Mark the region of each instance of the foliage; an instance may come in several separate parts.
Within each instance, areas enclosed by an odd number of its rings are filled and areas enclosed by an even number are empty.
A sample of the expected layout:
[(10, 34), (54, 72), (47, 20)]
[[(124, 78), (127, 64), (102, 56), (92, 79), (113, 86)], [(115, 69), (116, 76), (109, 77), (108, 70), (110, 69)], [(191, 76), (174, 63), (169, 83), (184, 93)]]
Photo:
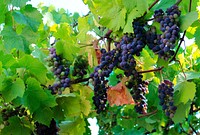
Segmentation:
[[(87, 118), (96, 118), (99, 129), (99, 134), (115, 134), (119, 135), (146, 134), (199, 134), (200, 125), (199, 121), (200, 105), (200, 24), (199, 22), (200, 14), (199, 8), (200, 4), (199, 0), (177, 0), (136, 0), (112, 0), (108, 2), (107, 0), (83, 0), (84, 4), (88, 5), (90, 12), (86, 15), (82, 16), (77, 13), (70, 14), (63, 9), (57, 9), (52, 6), (47, 7), (42, 5), (34, 7), (30, 4), (26, 4), (28, 0), (0, 0), (0, 92), (0, 134), (4, 135), (17, 134), (22, 134), (26, 135), (33, 134), (37, 135), (41, 124), (48, 130), (54, 126), (56, 132), (61, 135), (92, 134), (88, 128), (89, 124)], [(161, 9), (165, 10), (175, 4), (181, 9), (180, 24), (181, 38), (176, 42), (175, 53), (172, 58), (167, 61), (160, 58), (156, 55), (146, 46), (142, 50), (140, 56), (134, 56), (136, 61), (136, 69), (138, 73), (143, 75), (143, 80), (149, 81), (148, 88), (149, 93), (145, 95), (147, 100), (148, 106), (147, 113), (138, 114), (133, 107), (138, 104), (131, 98), (130, 91), (126, 86), (127, 81), (122, 81), (125, 74), (123, 70), (118, 67), (114, 68), (107, 78), (109, 86), (108, 94), (109, 98), (105, 110), (98, 114), (93, 103), (94, 88), (91, 76), (95, 69), (100, 63), (102, 55), (100, 51), (103, 48), (109, 51), (115, 49), (115, 43), (120, 41), (124, 34), (130, 33), (134, 33), (132, 21), (139, 20), (148, 25), (144, 28), (147, 32), (151, 26), (157, 27), (157, 33), (161, 33), (159, 24), (152, 19), (155, 10)], [(70, 86), (63, 89), (55, 94), (51, 93), (50, 86), (59, 81), (49, 65), (49, 48), (56, 48), (56, 54), (67, 61), (70, 71), (69, 75), (70, 81)], [(159, 97), (158, 86), (164, 80), (169, 80), (173, 82), (174, 86), (174, 103), (177, 108), (173, 118), (166, 117), (164, 112), (159, 104)], [(24, 114), (16, 111), (16, 108), (23, 110)], [(55, 42), (50, 42), (54, 38)], [(53, 125), (52, 121), (57, 123)]]

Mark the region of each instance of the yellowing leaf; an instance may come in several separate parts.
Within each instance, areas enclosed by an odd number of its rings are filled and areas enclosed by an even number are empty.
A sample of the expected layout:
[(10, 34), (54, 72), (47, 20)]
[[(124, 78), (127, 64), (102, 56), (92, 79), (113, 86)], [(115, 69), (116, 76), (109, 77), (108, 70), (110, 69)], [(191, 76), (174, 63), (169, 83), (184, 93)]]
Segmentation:
[(57, 28), (58, 26), (59, 25), (55, 24), (51, 26), (50, 29), (51, 32), (57, 32)]
[(134, 104), (134, 101), (130, 93), (126, 87), (124, 83), (126, 81), (122, 80), (122, 82), (118, 83), (116, 86), (112, 87), (110, 87), (107, 91), (107, 98), (110, 105), (111, 106), (117, 105), (118, 106), (126, 104)]

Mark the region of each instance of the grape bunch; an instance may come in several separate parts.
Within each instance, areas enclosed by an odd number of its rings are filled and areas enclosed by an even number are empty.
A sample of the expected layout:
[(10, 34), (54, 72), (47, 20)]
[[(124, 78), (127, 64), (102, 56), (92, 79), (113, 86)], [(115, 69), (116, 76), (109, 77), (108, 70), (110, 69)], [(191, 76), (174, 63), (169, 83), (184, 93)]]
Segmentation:
[(87, 60), (86, 57), (85, 59), (83, 55), (79, 55), (79, 57), (78, 55), (74, 62), (74, 67), (72, 73), (73, 76), (77, 76), (79, 78), (83, 78), (85, 74), (86, 76), (88, 68), (89, 65)]
[(178, 27), (180, 26), (179, 22), (179, 18), (181, 14), (181, 11), (179, 10), (177, 5), (173, 5), (173, 6), (167, 9), (165, 13), (164, 12), (162, 9), (157, 10), (154, 12), (154, 16), (155, 20), (156, 21), (160, 23), (160, 29), (162, 32), (162, 34), (157, 34), (155, 28), (155, 27), (146, 33), (147, 43), (150, 49), (152, 49), (154, 53), (158, 54), (160, 58), (162, 58), (167, 61), (170, 57), (174, 55), (174, 50), (176, 41), (179, 39), (180, 28)]
[(91, 74), (91, 78), (93, 79), (94, 90), (94, 94), (93, 101), (96, 107), (97, 111), (97, 113), (99, 113), (104, 110), (105, 110), (106, 106), (107, 98), (106, 92), (109, 86), (107, 85), (108, 81), (107, 79), (115, 67), (119, 68), (123, 70), (124, 70), (124, 75), (128, 77), (132, 75), (132, 71), (135, 71), (136, 62), (134, 56), (135, 55), (139, 56), (141, 51), (145, 47), (146, 43), (145, 36), (145, 32), (144, 25), (136, 21), (136, 22), (133, 23), (134, 30), (134, 34), (125, 34), (122, 38), (120, 42), (115, 42), (115, 44), (116, 48), (112, 50), (107, 52), (105, 49), (101, 49), (102, 56), (100, 62), (100, 63), (95, 69), (94, 73)]
[(132, 75), (130, 80), (127, 82), (126, 86), (131, 90), (130, 92), (133, 98), (136, 103), (135, 108), (136, 112), (141, 113), (139, 114), (143, 114), (147, 113), (147, 100), (145, 96), (148, 92), (148, 88), (147, 87), (149, 83), (147, 82), (149, 81), (144, 81), (143, 82), (142, 77), (144, 77), (135, 70)]
[(56, 78), (56, 82), (51, 86), (48, 88), (50, 89), (52, 94), (61, 93), (62, 93), (62, 92), (65, 88), (70, 86), (70, 78), (68, 76), (70, 72), (69, 64), (67, 60), (62, 58), (62, 57), (56, 54), (56, 49), (54, 48), (50, 48), (49, 51), (50, 51), (49, 62), (49, 66), (52, 67), (52, 70)]
[(117, 63), (114, 63), (115, 59), (114, 57), (116, 52), (116, 50), (113, 50), (108, 52), (107, 53), (105, 49), (101, 49), (102, 56), (101, 58), (101, 62), (95, 69), (94, 73), (93, 73), (90, 75), (93, 79), (94, 91), (93, 102), (96, 107), (97, 111), (97, 113), (99, 113), (104, 110), (105, 110), (106, 106), (107, 99), (107, 95), (106, 92), (108, 88), (108, 84), (107, 86), (108, 81), (107, 79), (115, 66), (116, 66)]
[(56, 121), (53, 119), (52, 119), (49, 127), (40, 123), (36, 122), (35, 121), (36, 131), (37, 135), (57, 135), (57, 133), (59, 130), (56, 124)]
[(14, 107), (16, 108), (10, 107), (8, 107), (2, 110), (1, 113), (3, 121), (6, 122), (10, 117), (15, 116), (21, 117), (26, 116), (27, 116), (27, 112), (26, 109), (20, 106), (18, 107)]
[(158, 86), (158, 90), (160, 102), (159, 104), (161, 105), (164, 112), (165, 112), (166, 116), (172, 118), (174, 115), (177, 108), (174, 104), (173, 97), (174, 90), (173, 88), (173, 84), (172, 82), (168, 80), (164, 80), (164, 82), (163, 82)]

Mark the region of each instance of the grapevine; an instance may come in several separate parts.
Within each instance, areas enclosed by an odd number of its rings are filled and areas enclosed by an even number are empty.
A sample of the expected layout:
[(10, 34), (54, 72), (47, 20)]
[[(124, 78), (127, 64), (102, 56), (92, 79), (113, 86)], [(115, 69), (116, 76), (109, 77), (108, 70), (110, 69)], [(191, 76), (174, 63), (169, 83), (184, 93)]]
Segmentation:
[[(0, 2), (1, 6), (0, 25), (0, 134), (5, 135), (15, 134), (18, 135), (61, 135), (65, 134), (74, 135), (80, 135), (93, 134), (94, 129), (99, 134), (107, 134), (111, 135), (118, 134), (185, 134), (198, 135), (200, 127), (199, 117), (200, 107), (200, 49), (199, 35), (200, 31), (199, 16), (199, 2), (190, 0), (186, 1), (181, 0), (171, 1), (166, 0), (140, 1), (132, 1), (118, 0), (109, 1), (103, 0), (99, 1), (89, 0), (81, 1), (85, 4), (89, 11), (83, 15), (79, 13), (70, 13), (70, 10), (39, 4), (36, 6), (30, 1), (25, 0), (20, 2), (4, 0)], [(63, 2), (64, 8), (70, 5)]]

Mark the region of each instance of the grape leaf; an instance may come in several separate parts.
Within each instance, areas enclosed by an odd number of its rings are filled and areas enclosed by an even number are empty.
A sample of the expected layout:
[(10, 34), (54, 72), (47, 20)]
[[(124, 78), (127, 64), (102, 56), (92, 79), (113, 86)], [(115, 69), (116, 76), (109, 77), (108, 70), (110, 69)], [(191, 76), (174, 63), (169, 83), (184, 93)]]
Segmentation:
[(2, 93), (3, 96), (6, 102), (9, 102), (18, 97), (23, 97), (24, 92), (25, 90), (25, 86), (23, 80), (19, 78), (17, 78), (16, 81), (13, 82), (12, 79), (5, 80), (3, 83), (4, 83), (4, 87)]
[(58, 106), (56, 107), (61, 108), (58, 110), (63, 110), (63, 112), (65, 115), (66, 116), (79, 116), (81, 112), (81, 108), (80, 104), (81, 105), (80, 101), (81, 101), (79, 97), (73, 94), (74, 95), (70, 94), (70, 95), (68, 94), (64, 94), (66, 95), (58, 96), (56, 100), (58, 104)]
[(0, 15), (0, 24), (5, 22), (5, 15), (7, 11), (7, 4), (3, 1), (0, 2), (0, 8), (1, 6), (0, 11), (1, 14)]
[(180, 21), (181, 23), (180, 28), (182, 32), (188, 29), (188, 27), (192, 25), (192, 23), (198, 19), (198, 13), (195, 11), (191, 11), (193, 12), (190, 12), (185, 15), (180, 17)]
[(194, 98), (196, 90), (196, 86), (194, 82), (182, 81), (184, 82), (179, 83), (176, 85), (175, 85), (174, 89), (175, 93), (177, 91), (179, 92), (176, 98), (176, 100), (178, 100), (180, 104), (181, 102), (185, 104), (190, 100), (192, 101)]
[(152, 8), (155, 9), (161, 9), (165, 11), (166, 9), (170, 7), (177, 2), (175, 1), (177, 0), (164, 0), (160, 1), (155, 7)]
[(23, 101), (24, 105), (28, 107), (31, 113), (35, 112), (37, 110), (42, 108), (46, 106), (47, 107), (55, 107), (53, 106), (57, 105), (55, 99), (53, 95), (50, 95), (50, 93), (45, 92), (40, 86), (39, 82), (36, 79), (32, 78), (28, 78), (26, 82), (27, 86), (27, 88), (25, 92), (23, 97)]
[(92, 30), (92, 29), (94, 26), (94, 24), (92, 16), (85, 16), (87, 17), (78, 18), (78, 28), (79, 32), (77, 36), (77, 38), (80, 42), (84, 42), (85, 44), (86, 40), (86, 36), (88, 31)]
[(6, 50), (9, 51), (10, 51), (14, 48), (16, 48), (16, 49), (24, 51), (25, 49), (25, 47), (22, 37), (15, 32), (11, 26), (5, 26), (2, 32), (2, 34)]
[(158, 106), (159, 104), (159, 100), (158, 96), (154, 96), (157, 95), (158, 95), (158, 87), (159, 83), (160, 83), (158, 78), (157, 77), (153, 77), (155, 78), (149, 83), (148, 87), (149, 93), (146, 95), (148, 100), (148, 104), (152, 106)]
[(186, 119), (189, 113), (190, 107), (191, 102), (187, 102), (186, 104), (182, 103), (177, 106), (177, 109), (173, 118), (171, 119), (173, 120), (175, 124), (180, 123), (184, 121), (185, 121), (185, 117)]
[(11, 4), (14, 6), (18, 7), (22, 7), (26, 5), (26, 2), (28, 2), (28, 0), (11, 0)]
[(199, 50), (200, 48), (200, 35), (199, 37), (200, 33), (200, 27), (197, 27), (197, 28), (194, 34), (195, 40), (196, 45), (197, 43)]
[[(137, 0), (136, 2), (132, 2), (126, 1), (118, 0), (120, 1), (111, 0), (108, 4), (107, 0), (95, 1), (88, 0), (86, 3), (89, 5), (91, 12), (97, 16), (96, 19), (101, 24), (104, 26), (105, 26), (114, 31), (119, 31), (117, 30), (123, 29), (123, 31), (124, 33), (129, 32), (133, 32), (132, 25), (132, 20), (143, 15), (143, 13), (147, 11), (148, 7), (146, 0)], [(98, 18), (99, 15), (100, 18)]]
[[(133, 19), (135, 19), (143, 15), (148, 9), (148, 5), (146, 0), (137, 0), (137, 2), (135, 3), (131, 3), (136, 5), (132, 5), (135, 7), (128, 13), (127, 14), (127, 18), (126, 18), (127, 20), (123, 30), (124, 33), (129, 32), (133, 32), (132, 23)], [(129, 8), (128, 9), (129, 11)]]
[(53, 115), (53, 111), (48, 107), (41, 107), (33, 113), (33, 119), (35, 119), (35, 121), (39, 121), (38, 122), (47, 126), (49, 126), (51, 122)]
[(81, 112), (86, 116), (88, 116), (90, 112), (91, 108), (91, 106), (90, 101), (85, 99), (86, 98), (81, 98), (81, 105), (80, 103), (81, 108)]
[(32, 43), (36, 43), (39, 37), (39, 34), (33, 31), (30, 27), (26, 26), (26, 28), (25, 26), (20, 34), (22, 38), (23, 37), (26, 41), (27, 42), (30, 44)]
[[(141, 56), (143, 57), (139, 57), (141, 63), (142, 69), (143, 70), (148, 70), (153, 69), (153, 65), (154, 65), (156, 61), (152, 58), (146, 49), (142, 49), (144, 50), (141, 52)], [(143, 77), (144, 80), (151, 79), (154, 77), (154, 73), (152, 72), (151, 72), (144, 74)]]
[(120, 69), (116, 68), (118, 69), (113, 70), (115, 71), (111, 73), (109, 77), (109, 84), (110, 86), (114, 86), (118, 84), (117, 83), (119, 82), (119, 79), (117, 79), (117, 75), (122, 74), (123, 76), (124, 72), (124, 71)]
[(184, 72), (184, 75), (183, 73), (179, 73), (176, 77), (173, 82), (177, 83), (175, 84), (181, 83), (185, 81), (185, 77), (187, 81), (188, 80), (196, 79), (200, 78), (200, 72), (190, 71), (187, 72)]
[(2, 67), (4, 68), (8, 68), (16, 62), (16, 61), (11, 54), (4, 54), (1, 50), (0, 53), (0, 60), (2, 63)]
[(13, 14), (12, 14), (16, 22), (18, 22), (18, 23), (27, 25), (35, 32), (37, 31), (39, 26), (42, 21), (42, 17), (41, 13), (37, 10), (38, 9), (31, 6), (33, 5), (26, 5), (25, 8), (22, 8), (20, 13), (20, 11), (14, 11)]
[(42, 84), (45, 84), (47, 78), (46, 76), (47, 70), (45, 66), (37, 59), (33, 57), (30, 55), (26, 55), (20, 59), (18, 63), (18, 64), (13, 65), (13, 68), (24, 68), (28, 71), (26, 72), (29, 72), (31, 76), (33, 76), (39, 80)]
[(157, 62), (156, 62), (159, 67), (164, 66), (164, 67), (168, 67), (169, 62), (164, 60), (164, 59), (158, 57)]
[(14, 116), (10, 118), (9, 117), (8, 123), (9, 121), (9, 125), (4, 127), (1, 131), (1, 134), (4, 135), (9, 135), (11, 134), (20, 135), (24, 134), (22, 135), (30, 135), (32, 132), (30, 128), (27, 128), (29, 127), (25, 125), (21, 122), (20, 118), (16, 117), (18, 116)]
[(115, 105), (120, 106), (126, 104), (133, 104), (135, 103), (130, 93), (126, 87), (125, 84), (126, 79), (123, 79), (122, 81), (115, 86), (111, 87), (107, 90), (107, 99), (110, 105), (110, 106), (114, 106)]
[(1, 75), (3, 70), (2, 66), (2, 62), (0, 60), (0, 75)]
[(81, 118), (79, 117), (77, 118), (73, 121), (62, 121), (60, 125), (59, 123), (60, 128), (59, 135), (76, 135), (76, 134), (80, 135), (84, 133), (85, 131), (85, 125), (86, 127), (85, 121)]
[(79, 51), (81, 49), (76, 46), (76, 41), (75, 36), (72, 36), (73, 33), (71, 28), (70, 28), (69, 24), (65, 23), (64, 23), (62, 24), (61, 24), (59, 28), (58, 28), (56, 33), (54, 33), (54, 35), (56, 38), (57, 39), (61, 39), (57, 42), (56, 43), (56, 51), (58, 55), (63, 55), (64, 57), (65, 58), (71, 61), (73, 61), (74, 57), (72, 56), (75, 56)]

